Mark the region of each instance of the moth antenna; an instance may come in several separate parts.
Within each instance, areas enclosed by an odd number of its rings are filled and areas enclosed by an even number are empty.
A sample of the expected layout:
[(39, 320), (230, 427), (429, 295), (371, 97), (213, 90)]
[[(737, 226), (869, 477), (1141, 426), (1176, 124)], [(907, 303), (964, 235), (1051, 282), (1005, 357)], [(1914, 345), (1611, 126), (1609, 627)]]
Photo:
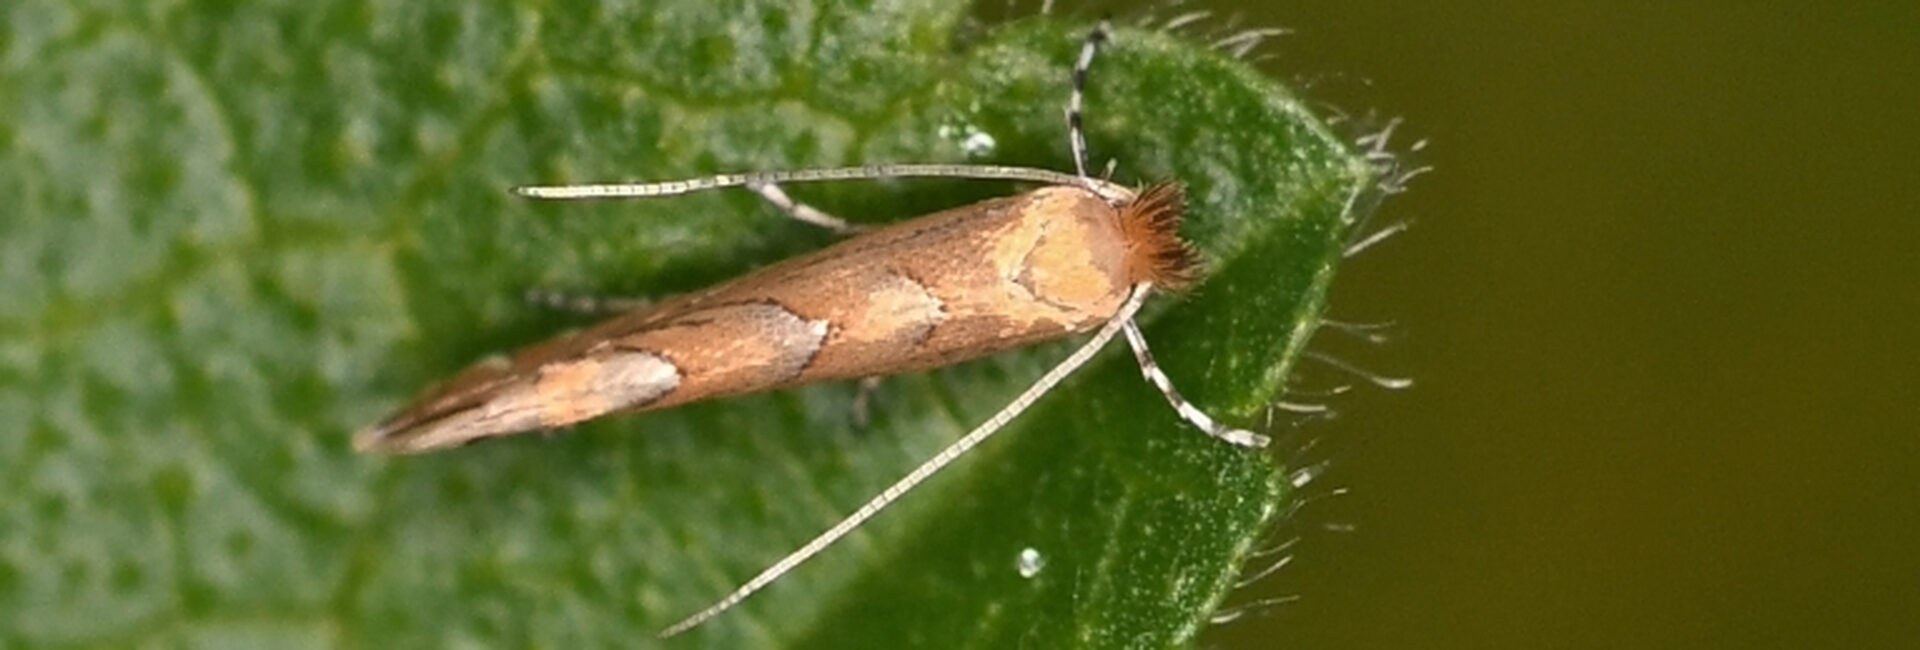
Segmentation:
[(755, 185), (897, 178), (950, 178), (1021, 181), (1060, 185), (1079, 185), (1088, 187), (1109, 201), (1120, 202), (1132, 201), (1135, 193), (1130, 189), (1115, 183), (1047, 169), (1013, 166), (949, 164), (880, 164), (860, 166), (725, 174), (679, 180), (641, 183), (614, 183), (515, 187), (511, 192), (522, 197), (549, 200), (616, 199), (667, 197), (725, 188), (746, 187)]
[(671, 637), (691, 629), (732, 608), (834, 543), (870, 519), (906, 493), (989, 438), (1089, 360), (1124, 327), (1131, 329), (1132, 319), (1150, 292), (1151, 284), (1141, 283), (1134, 286), (1128, 299), (1092, 338), (1042, 376), (993, 416), (891, 485), (836, 524), (768, 567), (710, 606), (662, 630), (659, 638)]
[(1109, 38), (1111, 26), (1109, 21), (1103, 19), (1087, 36), (1072, 72), (1071, 92), (1066, 113), (1072, 155), (1078, 178), (1087, 179), (1087, 145), (1082, 124), (1085, 89), (1092, 63), (1101, 45)]

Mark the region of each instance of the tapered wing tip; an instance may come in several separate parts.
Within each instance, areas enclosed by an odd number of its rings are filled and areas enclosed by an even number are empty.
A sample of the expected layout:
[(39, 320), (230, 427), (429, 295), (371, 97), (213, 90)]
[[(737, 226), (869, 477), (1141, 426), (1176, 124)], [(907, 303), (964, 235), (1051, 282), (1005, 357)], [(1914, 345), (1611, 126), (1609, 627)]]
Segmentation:
[(490, 438), (551, 428), (541, 420), (544, 412), (526, 404), (527, 396), (518, 392), (482, 391), (475, 393), (421, 402), (355, 434), (352, 439), (353, 448), (362, 454), (410, 455), (434, 452), (462, 447)]
[(415, 453), (421, 450), (411, 448), (403, 442), (407, 437), (396, 435), (398, 432), (383, 424), (368, 428), (355, 433), (352, 439), (352, 446), (356, 452), (364, 454), (376, 454), (389, 455)]
[(422, 421), (416, 417), (406, 417), (410, 412), (390, 418), (355, 433), (352, 439), (352, 446), (357, 453), (375, 455), (413, 455), (461, 446), (447, 437), (443, 421)]

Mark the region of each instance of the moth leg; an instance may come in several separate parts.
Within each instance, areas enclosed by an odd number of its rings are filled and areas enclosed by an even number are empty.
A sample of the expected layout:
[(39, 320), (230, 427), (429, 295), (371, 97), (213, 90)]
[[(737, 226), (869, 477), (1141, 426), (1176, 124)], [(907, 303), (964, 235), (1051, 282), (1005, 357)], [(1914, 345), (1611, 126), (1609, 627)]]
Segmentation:
[(868, 230), (867, 226), (851, 223), (805, 204), (795, 201), (776, 184), (764, 181), (751, 180), (746, 183), (746, 187), (752, 190), (777, 207), (793, 219), (825, 228), (841, 234), (853, 234)]
[(527, 303), (543, 308), (589, 315), (609, 315), (626, 313), (649, 307), (653, 301), (645, 298), (599, 296), (540, 289), (533, 289), (524, 293), (523, 298)]
[(867, 428), (871, 422), (872, 400), (883, 380), (881, 376), (870, 376), (862, 378), (858, 381), (857, 390), (850, 407), (852, 411), (852, 419), (856, 428), (863, 429)]
[(1268, 437), (1254, 432), (1221, 425), (1178, 392), (1154, 358), (1143, 335), (1136, 324), (1130, 320), (1124, 324), (1124, 333), (1135, 354), (1137, 363), (1143, 375), (1154, 387), (1158, 389), (1181, 418), (1212, 437), (1237, 446), (1255, 448), (1265, 447), (1270, 441)]
[(1077, 175), (1083, 178), (1088, 177), (1087, 162), (1087, 145), (1083, 124), (1083, 108), (1087, 82), (1093, 61), (1101, 46), (1109, 40), (1111, 28), (1108, 21), (1102, 20), (1086, 37), (1072, 72), (1071, 92), (1065, 114), (1068, 125), (1070, 150), (1074, 161)]

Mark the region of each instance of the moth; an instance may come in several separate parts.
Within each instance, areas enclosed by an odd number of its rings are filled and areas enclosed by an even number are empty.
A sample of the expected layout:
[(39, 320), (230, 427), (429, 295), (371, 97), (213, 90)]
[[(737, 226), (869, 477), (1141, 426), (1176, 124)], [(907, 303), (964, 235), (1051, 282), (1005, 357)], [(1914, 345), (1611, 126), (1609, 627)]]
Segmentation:
[(750, 188), (796, 219), (844, 231), (862, 230), (786, 196), (781, 184), (902, 177), (994, 179), (1040, 183), (1037, 189), (862, 231), (817, 252), (771, 265), (710, 288), (662, 300), (593, 327), (474, 365), (353, 438), (362, 452), (410, 454), (451, 448), (501, 436), (565, 427), (612, 414), (658, 410), (693, 402), (833, 380), (858, 379), (924, 370), (1091, 331), (1087, 341), (992, 417), (838, 523), (711, 606), (665, 629), (663, 637), (683, 632), (729, 609), (866, 521), (897, 498), (996, 432), (1124, 331), (1146, 380), (1156, 386), (1183, 419), (1215, 438), (1243, 447), (1262, 447), (1266, 436), (1222, 425), (1181, 396), (1155, 362), (1134, 317), (1152, 290), (1186, 288), (1199, 274), (1199, 255), (1177, 233), (1186, 206), (1180, 186), (1162, 182), (1137, 191), (1087, 174), (1082, 108), (1089, 69), (1108, 32), (1105, 22), (1090, 32), (1074, 66), (1066, 117), (1076, 173), (1007, 166), (908, 164), (737, 174), (655, 183), (519, 187), (516, 194), (535, 199), (653, 198), (731, 187)]

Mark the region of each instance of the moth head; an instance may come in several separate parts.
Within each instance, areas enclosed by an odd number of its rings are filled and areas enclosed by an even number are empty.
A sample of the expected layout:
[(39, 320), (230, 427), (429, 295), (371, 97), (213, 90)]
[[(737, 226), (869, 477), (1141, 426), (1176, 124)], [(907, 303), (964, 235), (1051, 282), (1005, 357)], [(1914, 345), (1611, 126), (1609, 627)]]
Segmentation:
[(1178, 183), (1156, 183), (1139, 192), (1135, 198), (1119, 207), (1121, 230), (1128, 247), (1125, 267), (1127, 276), (1136, 282), (1145, 281), (1162, 290), (1175, 291), (1188, 287), (1198, 278), (1201, 270), (1200, 258), (1196, 249), (1180, 237), (1178, 231), (1184, 217), (1185, 197), (1183, 188)]

